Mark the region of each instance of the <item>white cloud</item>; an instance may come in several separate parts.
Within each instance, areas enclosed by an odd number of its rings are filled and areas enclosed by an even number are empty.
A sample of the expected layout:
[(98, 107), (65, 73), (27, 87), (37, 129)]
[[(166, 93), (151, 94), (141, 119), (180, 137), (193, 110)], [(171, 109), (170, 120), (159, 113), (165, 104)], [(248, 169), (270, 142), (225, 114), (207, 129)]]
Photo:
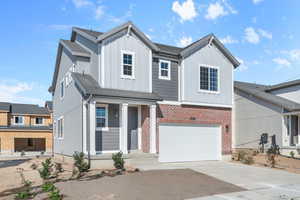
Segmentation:
[(43, 105), (44, 101), (43, 99), (35, 98), (29, 96), (30, 91), (38, 90), (38, 92), (41, 88), (35, 84), (34, 83), (30, 83), (17, 81), (5, 80), (1, 80), (0, 83), (0, 101), (5, 102), (25, 103), (31, 103)]
[(235, 39), (230, 36), (226, 36), (226, 37), (220, 39), (220, 41), (224, 44), (231, 44), (238, 43), (238, 40)]
[(193, 0), (187, 0), (181, 4), (177, 1), (173, 2), (172, 9), (175, 13), (179, 15), (180, 19), (180, 22), (188, 21), (192, 21), (197, 15), (197, 13)]
[(245, 38), (249, 43), (258, 44), (260, 41), (260, 37), (257, 32), (256, 32), (254, 28), (250, 27), (249, 27), (245, 29)]
[(102, 18), (102, 17), (104, 14), (104, 7), (102, 6), (97, 6), (95, 13), (95, 18), (98, 19)]
[(279, 58), (274, 58), (273, 61), (274, 62), (278, 65), (282, 67), (288, 67), (292, 64), (286, 59), (282, 58), (278, 57)]
[(72, 1), (76, 8), (82, 8), (80, 7), (90, 6), (94, 4), (90, 1), (88, 0), (72, 0)]
[(272, 33), (262, 29), (258, 29), (258, 31), (260, 34), (262, 36), (268, 39), (272, 39)]
[(257, 23), (257, 17), (253, 17), (251, 21), (253, 22), (251, 23)]
[(131, 16), (132, 18), (133, 13), (132, 15), (133, 10), (136, 5), (134, 4), (130, 4), (128, 9), (125, 13), (124, 15), (117, 17), (113, 15), (108, 16), (109, 20), (109, 21), (120, 24), (121, 23), (127, 21)]
[(262, 2), (264, 0), (253, 0), (251, 1), (255, 4), (258, 4)]
[(184, 36), (177, 42), (177, 46), (184, 47), (185, 47), (192, 43), (192, 37), (188, 37)]
[(289, 53), (292, 60), (300, 60), (300, 49), (294, 49), (289, 52)]
[(222, 1), (224, 5), (228, 10), (231, 14), (236, 14), (239, 12), (233, 8), (227, 1), (228, 0), (222, 0)]
[(205, 16), (206, 19), (213, 20), (219, 17), (227, 15), (228, 13), (229, 12), (225, 11), (224, 7), (218, 2), (214, 3), (211, 3), (208, 8), (207, 10), (207, 14)]
[(237, 57), (237, 59), (240, 63), (240, 65), (237, 69), (239, 70), (237, 71), (244, 71), (248, 70), (248, 66), (246, 65), (245, 64), (244, 60), (240, 58)]

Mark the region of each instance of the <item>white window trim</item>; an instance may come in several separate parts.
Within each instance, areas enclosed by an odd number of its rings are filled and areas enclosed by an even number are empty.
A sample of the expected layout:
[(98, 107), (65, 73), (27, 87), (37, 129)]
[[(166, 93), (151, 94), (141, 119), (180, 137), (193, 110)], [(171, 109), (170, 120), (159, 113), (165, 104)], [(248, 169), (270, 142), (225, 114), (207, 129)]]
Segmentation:
[[(220, 71), (218, 66), (213, 66), (205, 64), (201, 64), (199, 65), (198, 74), (198, 92), (205, 93), (215, 94), (219, 94), (220, 92)], [(218, 90), (216, 91), (214, 91), (201, 89), (201, 82), (200, 84), (201, 76), (200, 71), (201, 67), (213, 68), (218, 70), (217, 73), (218, 71), (217, 77), (218, 75), (218, 84), (217, 82)], [(208, 70), (208, 77), (210, 77), (210, 70)], [(208, 80), (208, 84), (210, 84), (210, 80)]]
[[(159, 74), (158, 72), (159, 76), (159, 79), (166, 80), (171, 80), (171, 62), (167, 60), (161, 60), (160, 58), (159, 63)], [(164, 76), (161, 75), (161, 63), (167, 63), (168, 65), (168, 77)]]
[[(60, 82), (59, 93), (60, 99), (62, 100), (64, 98), (65, 94), (65, 82), (63, 78)], [(63, 88), (64, 86), (63, 91), (63, 97), (61, 94), (61, 88), (63, 82)]]
[[(43, 126), (44, 124), (44, 118), (42, 117), (35, 117), (35, 120), (34, 125), (37, 126)], [(42, 123), (40, 124), (36, 124), (36, 118), (42, 118)]]
[[(16, 115), (17, 116), (13, 116), (13, 125), (20, 126), (24, 125), (25, 122), (23, 121), (25, 120), (24, 116)], [(22, 117), (22, 123), (15, 123), (15, 118), (18, 117)]]
[[(135, 53), (130, 51), (125, 50), (121, 50), (121, 71), (120, 75), (121, 73), (121, 78), (126, 79), (135, 79)], [(123, 55), (126, 54), (132, 55), (132, 74), (131, 76), (127, 75), (124, 75), (123, 72), (124, 70)]]
[[(108, 108), (108, 104), (96, 104), (95, 113), (95, 129), (99, 131), (109, 131), (108, 124), (108, 112), (109, 112)], [(105, 107), (106, 110), (105, 115), (105, 127), (97, 127), (96, 116), (96, 111), (98, 107)]]
[[(62, 140), (64, 139), (64, 127), (65, 129), (64, 124), (64, 117), (62, 116), (58, 118), (57, 121), (57, 139)], [(61, 119), (62, 123), (62, 134), (59, 134), (59, 132), (58, 128), (59, 128), (58, 124)], [(60, 136), (61, 135), (63, 136)]]

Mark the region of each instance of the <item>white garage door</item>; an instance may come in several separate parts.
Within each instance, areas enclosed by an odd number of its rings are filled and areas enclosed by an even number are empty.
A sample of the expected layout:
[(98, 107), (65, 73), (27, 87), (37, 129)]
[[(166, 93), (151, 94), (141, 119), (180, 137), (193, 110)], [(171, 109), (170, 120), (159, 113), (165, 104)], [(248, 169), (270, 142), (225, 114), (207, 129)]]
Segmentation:
[(221, 126), (208, 125), (178, 124), (160, 124), (159, 129), (159, 162), (178, 162), (189, 161), (212, 160), (221, 160)]

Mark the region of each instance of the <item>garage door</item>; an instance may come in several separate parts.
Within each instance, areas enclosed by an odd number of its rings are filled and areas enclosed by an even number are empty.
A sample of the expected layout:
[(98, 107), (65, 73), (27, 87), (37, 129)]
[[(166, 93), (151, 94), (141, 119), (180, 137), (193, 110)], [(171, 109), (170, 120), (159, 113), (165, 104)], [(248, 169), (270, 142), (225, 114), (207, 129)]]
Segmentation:
[(204, 125), (182, 124), (160, 124), (159, 129), (159, 162), (178, 162), (189, 161), (212, 160), (221, 160), (221, 127), (216, 125)]

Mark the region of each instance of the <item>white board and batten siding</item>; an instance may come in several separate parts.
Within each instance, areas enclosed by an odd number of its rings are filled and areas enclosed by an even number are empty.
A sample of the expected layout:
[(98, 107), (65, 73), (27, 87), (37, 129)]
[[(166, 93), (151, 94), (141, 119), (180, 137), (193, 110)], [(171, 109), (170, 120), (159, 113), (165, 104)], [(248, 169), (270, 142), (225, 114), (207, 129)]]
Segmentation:
[(221, 126), (217, 125), (191, 124), (173, 124), (160, 124), (159, 129), (159, 162), (181, 162), (190, 161), (213, 160), (221, 160), (222, 158)]

